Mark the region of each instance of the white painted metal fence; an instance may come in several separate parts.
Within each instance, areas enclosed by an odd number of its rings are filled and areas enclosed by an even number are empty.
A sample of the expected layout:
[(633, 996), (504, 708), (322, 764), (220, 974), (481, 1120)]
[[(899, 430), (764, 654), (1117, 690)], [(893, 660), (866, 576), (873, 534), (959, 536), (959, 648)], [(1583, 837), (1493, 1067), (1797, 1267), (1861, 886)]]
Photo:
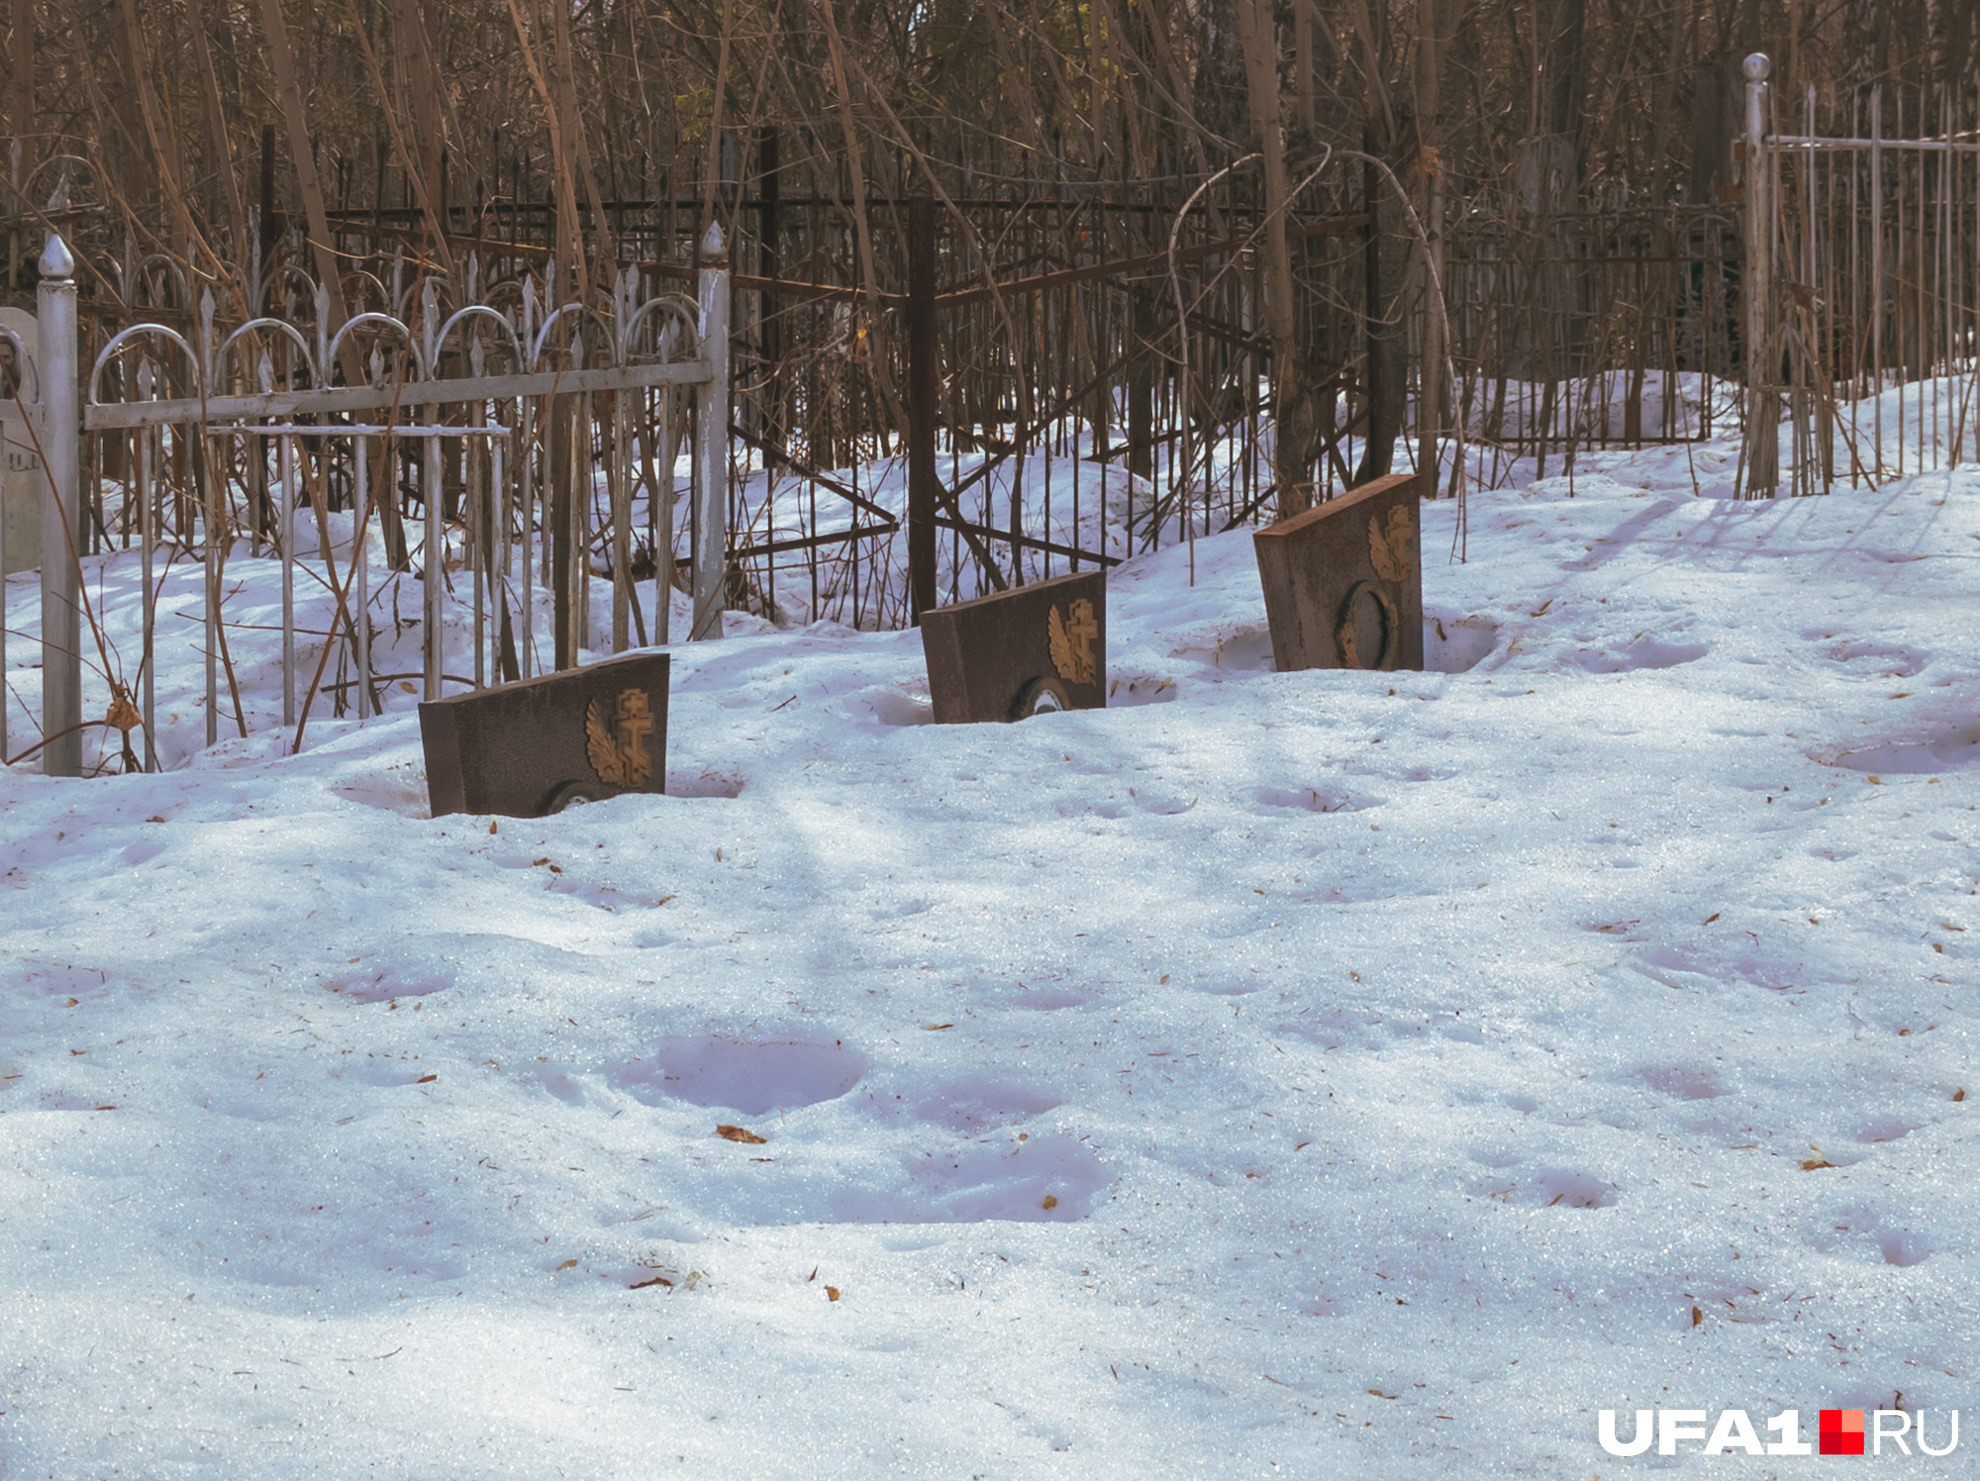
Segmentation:
[[(220, 336), (208, 292), (191, 338), (163, 323), (139, 323), (114, 336), (81, 373), (73, 257), (54, 235), (41, 258), (36, 344), (0, 326), (21, 378), (20, 395), (0, 404), (0, 434), (37, 449), (46, 472), (41, 513), (42, 767), (49, 776), (82, 772), (84, 732), (95, 726), (122, 731), (129, 757), (156, 770), (156, 558), (162, 542), (204, 560), (205, 742), (218, 740), (226, 653), (223, 580), (230, 547), (243, 538), (281, 561), (282, 726), (298, 727), (334, 653), (360, 720), (375, 712), (367, 552), (375, 521), (398, 569), (421, 582), (422, 696), (519, 678), (573, 661), (587, 634), (594, 472), (603, 472), (613, 602), (610, 648), (669, 640), (676, 458), (690, 448), (690, 639), (720, 637), (724, 593), (729, 429), (728, 280), (719, 228), (709, 228), (695, 302), (673, 294), (640, 299), (630, 272), (614, 283), (609, 312), (574, 303), (538, 306), (532, 282), (508, 310), (473, 301), (441, 317), (437, 282), (426, 283), (417, 324), (384, 312), (357, 313), (330, 333), (327, 295), (317, 288), (314, 338), (280, 317), (255, 317)], [(93, 614), (82, 586), (84, 438), (118, 439), (126, 521), (135, 520), (142, 572), (144, 652), (136, 696), (112, 682), (109, 714), (84, 716), (82, 672)], [(310, 572), (333, 596), (333, 619), (310, 675), (298, 663), (295, 576), (305, 557), (295, 522), (307, 509), (323, 534)], [(651, 635), (632, 570), (635, 448), (643, 465), (654, 560)], [(331, 468), (348, 478), (355, 534), (340, 574), (326, 524)], [(448, 603), (472, 607), (472, 673), (445, 672)], [(270, 507), (242, 519), (219, 472), (232, 459), (255, 471)], [(548, 662), (538, 655), (537, 581), (555, 589)], [(443, 443), (465, 447), (452, 518), (442, 478)], [(423, 529), (416, 543), (397, 527), (402, 502), (420, 503)], [(0, 676), (5, 673), (6, 590), (0, 580)], [(0, 699), (0, 757), (13, 755)], [(190, 465), (190, 477), (167, 481), (166, 464)], [(457, 569), (471, 593), (449, 597)]]

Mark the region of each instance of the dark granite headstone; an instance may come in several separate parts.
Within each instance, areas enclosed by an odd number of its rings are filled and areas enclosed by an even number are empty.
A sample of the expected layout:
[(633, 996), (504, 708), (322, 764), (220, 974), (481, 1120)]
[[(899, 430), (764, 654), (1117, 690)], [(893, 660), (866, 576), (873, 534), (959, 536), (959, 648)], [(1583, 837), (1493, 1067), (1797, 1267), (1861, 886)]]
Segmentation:
[(597, 800), (629, 792), (660, 793), (665, 791), (665, 742), (670, 659), (668, 654), (636, 654), (565, 672), (420, 704), (419, 713), (432, 815), (465, 812), (527, 817), (557, 812), (574, 799)]
[(1106, 700), (1106, 600), (1104, 571), (1057, 578), (923, 612), (921, 622), (935, 720), (940, 723), (1006, 721), (1053, 709), (1105, 708)]
[(1254, 541), (1276, 667), (1280, 672), (1316, 668), (1421, 670), (1423, 666), (1421, 569), (1419, 542), (1419, 481), (1415, 475), (1394, 475), (1375, 480), (1336, 499), (1256, 531)]

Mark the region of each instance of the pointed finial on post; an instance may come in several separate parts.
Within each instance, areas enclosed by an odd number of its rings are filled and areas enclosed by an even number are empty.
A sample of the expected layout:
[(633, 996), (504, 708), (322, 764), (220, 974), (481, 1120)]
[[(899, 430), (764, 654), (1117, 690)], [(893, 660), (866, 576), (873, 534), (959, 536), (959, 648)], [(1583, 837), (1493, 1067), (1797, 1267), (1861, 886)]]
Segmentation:
[(726, 242), (718, 222), (711, 221), (701, 241), (701, 253), (704, 261), (717, 262), (723, 260), (726, 254)]
[(73, 277), (75, 269), (75, 258), (58, 232), (51, 232), (39, 261), (39, 274), (45, 280), (67, 280)]
[(1771, 63), (1767, 54), (1756, 52), (1747, 56), (1743, 63), (1744, 76), (1750, 82), (1765, 82), (1770, 75)]

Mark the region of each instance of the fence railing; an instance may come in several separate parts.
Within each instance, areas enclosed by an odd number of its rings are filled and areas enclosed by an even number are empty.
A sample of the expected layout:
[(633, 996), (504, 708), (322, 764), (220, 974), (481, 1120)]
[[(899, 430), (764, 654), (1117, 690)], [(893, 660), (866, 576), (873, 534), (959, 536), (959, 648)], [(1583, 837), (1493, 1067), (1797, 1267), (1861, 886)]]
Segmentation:
[(1952, 464), (1980, 441), (1980, 165), (1980, 101), (1947, 89), (1936, 96), (1878, 89), (1832, 103), (1825, 118), (1812, 88), (1799, 102), (1800, 132), (1784, 131), (1765, 54), (1746, 58), (1747, 106), (1742, 152), (1745, 277), (1743, 300), (1746, 400), (1741, 489), (1749, 497), (1822, 492), (1842, 478), (1857, 486)]
[[(677, 538), (686, 535), (691, 639), (721, 636), (727, 552), (729, 287), (720, 231), (710, 229), (695, 299), (640, 295), (631, 273), (614, 284), (609, 313), (587, 305), (539, 303), (528, 281), (507, 306), (470, 301), (442, 316), (438, 279), (425, 281), (417, 317), (367, 309), (329, 332), (326, 294), (314, 286), (314, 337), (285, 317), (255, 316), (220, 334), (210, 291), (191, 325), (137, 322), (109, 337), (82, 374), (73, 258), (59, 236), (42, 253), (35, 343), (0, 325), (21, 392), (0, 407), (0, 433), (40, 455), (41, 763), (48, 775), (79, 775), (86, 730), (117, 731), (125, 769), (155, 769), (159, 554), (202, 561), (206, 744), (220, 735), (223, 675), (237, 726), (249, 732), (247, 708), (228, 653), (225, 572), (236, 544), (280, 563), (281, 726), (300, 730), (335, 661), (334, 709), (376, 714), (382, 677), (373, 664), (373, 565), (390, 587), (420, 586), (421, 694), (507, 682), (570, 664), (591, 639), (592, 550), (602, 548), (612, 593), (611, 650), (668, 639)], [(142, 643), (135, 688), (117, 673), (81, 576), (91, 520), (101, 545), (138, 543)], [(310, 664), (299, 648), (295, 580), (300, 570), (329, 593), (331, 616)], [(83, 714), (85, 657), (110, 691), (103, 718)], [(654, 560), (646, 596), (634, 565), (633, 524), (643, 522)], [(691, 497), (677, 509), (676, 464), (689, 448)], [(0, 580), (0, 675), (5, 673), (6, 583)], [(331, 515), (350, 519), (341, 561)], [(0, 695), (0, 756), (12, 753)], [(458, 574), (472, 590), (449, 597)]]

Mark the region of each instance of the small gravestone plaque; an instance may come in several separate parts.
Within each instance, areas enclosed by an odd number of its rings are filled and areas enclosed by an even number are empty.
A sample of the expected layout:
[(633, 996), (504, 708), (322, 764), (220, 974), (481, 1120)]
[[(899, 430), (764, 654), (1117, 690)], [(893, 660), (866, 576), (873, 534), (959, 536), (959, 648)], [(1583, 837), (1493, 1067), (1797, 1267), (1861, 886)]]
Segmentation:
[(465, 812), (527, 817), (557, 812), (574, 800), (598, 800), (628, 792), (661, 793), (665, 791), (665, 744), (670, 655), (638, 654), (575, 670), (420, 704), (419, 715), (432, 815)]
[(1421, 570), (1419, 546), (1419, 481), (1415, 475), (1395, 475), (1371, 481), (1341, 497), (1257, 531), (1254, 540), (1275, 662), (1279, 672), (1316, 668), (1421, 670), (1423, 666)]
[[(0, 549), (4, 549), (4, 559), (0, 561), (0, 575), (12, 574), (42, 565), (41, 536), (45, 480), (36, 448), (26, 429), (9, 423), (4, 439), (0, 439)], [(37, 349), (37, 330), (35, 316), (15, 308), (0, 305), (0, 325), (15, 332), (31, 357)]]
[(1005, 721), (1053, 710), (1106, 707), (1106, 603), (1104, 571), (1057, 578), (923, 612), (921, 622), (935, 720), (940, 723)]

